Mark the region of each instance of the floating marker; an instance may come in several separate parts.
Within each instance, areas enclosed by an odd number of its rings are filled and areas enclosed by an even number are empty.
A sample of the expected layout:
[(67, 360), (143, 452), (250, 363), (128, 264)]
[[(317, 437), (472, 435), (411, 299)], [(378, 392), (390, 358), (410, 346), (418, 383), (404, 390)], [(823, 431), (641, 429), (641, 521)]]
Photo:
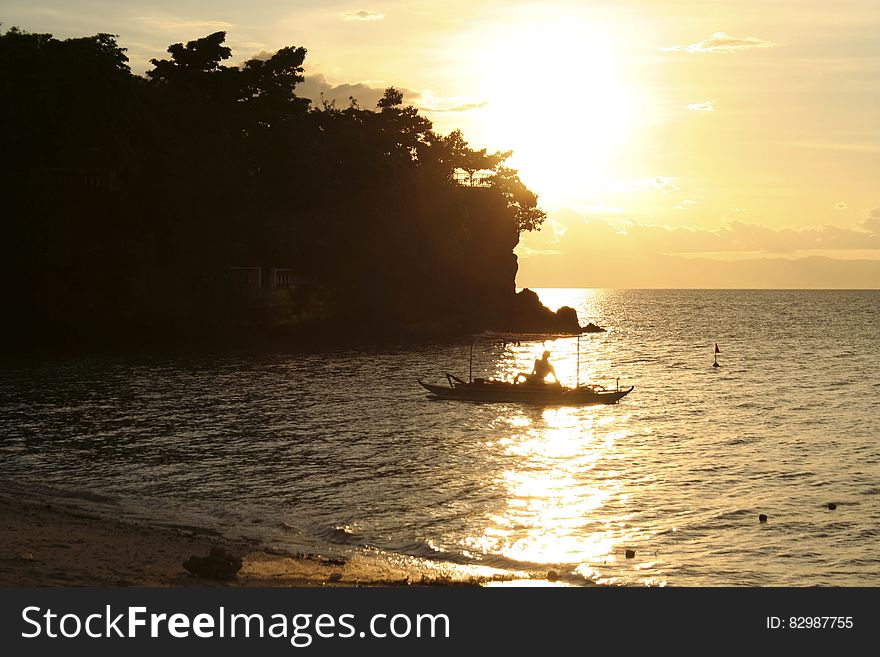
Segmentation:
[(631, 559), (635, 557), (635, 551), (628, 548), (625, 552), (625, 556), (627, 559)]
[(833, 502), (829, 502), (826, 507), (830, 510), (834, 510), (837, 508), (837, 504)]
[(759, 522), (762, 523), (766, 523), (768, 519), (768, 516), (764, 514), (760, 514), (759, 517)]

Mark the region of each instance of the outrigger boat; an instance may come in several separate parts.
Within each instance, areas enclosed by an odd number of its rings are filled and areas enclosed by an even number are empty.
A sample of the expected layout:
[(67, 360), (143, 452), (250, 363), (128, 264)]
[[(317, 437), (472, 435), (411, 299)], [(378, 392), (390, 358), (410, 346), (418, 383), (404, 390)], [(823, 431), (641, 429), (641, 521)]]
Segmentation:
[[(418, 383), (434, 397), (442, 399), (490, 402), (518, 402), (551, 405), (576, 405), (609, 404), (615, 403), (631, 392), (635, 387), (619, 388), (619, 381), (615, 388), (610, 389), (594, 384), (581, 385), (579, 381), (580, 359), (580, 335), (578, 335), (577, 369), (576, 384), (573, 388), (559, 383), (541, 383), (527, 382), (521, 383), (473, 377), (473, 355), (474, 345), (479, 337), (471, 344), (469, 374), (469, 380), (466, 381), (450, 373), (445, 373), (449, 386), (429, 384), (418, 378)], [(513, 337), (489, 333), (490, 337), (510, 342), (517, 342), (531, 340), (545, 340), (571, 336), (519, 336)]]

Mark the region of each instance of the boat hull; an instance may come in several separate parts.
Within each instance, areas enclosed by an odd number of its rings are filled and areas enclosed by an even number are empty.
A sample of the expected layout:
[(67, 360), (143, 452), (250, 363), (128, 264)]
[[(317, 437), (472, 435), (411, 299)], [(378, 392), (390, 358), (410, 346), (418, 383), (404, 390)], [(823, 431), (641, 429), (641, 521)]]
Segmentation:
[(458, 384), (447, 386), (428, 384), (419, 380), (419, 384), (435, 397), (442, 399), (487, 402), (513, 402), (552, 405), (579, 405), (612, 404), (617, 402), (634, 389), (634, 386), (617, 390), (608, 390), (585, 386), (574, 388), (550, 385), (541, 385), (513, 384), (501, 382), (471, 383)]

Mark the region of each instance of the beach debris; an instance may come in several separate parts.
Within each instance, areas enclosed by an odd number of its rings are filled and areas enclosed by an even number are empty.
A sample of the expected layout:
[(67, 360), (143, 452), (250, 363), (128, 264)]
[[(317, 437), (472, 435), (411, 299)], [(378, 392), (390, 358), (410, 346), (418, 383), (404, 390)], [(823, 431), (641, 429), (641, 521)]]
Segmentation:
[(837, 504), (833, 502), (829, 502), (826, 507), (830, 510), (834, 510), (837, 508)]
[(766, 523), (768, 520), (768, 516), (764, 514), (760, 514), (758, 517), (760, 523)]
[(631, 549), (627, 549), (625, 552), (625, 558), (630, 559), (634, 558), (635, 556), (635, 551)]
[(183, 567), (188, 571), (198, 576), (210, 579), (220, 579), (225, 580), (234, 579), (242, 566), (242, 558), (229, 554), (223, 548), (213, 547), (207, 557), (193, 555), (183, 562)]

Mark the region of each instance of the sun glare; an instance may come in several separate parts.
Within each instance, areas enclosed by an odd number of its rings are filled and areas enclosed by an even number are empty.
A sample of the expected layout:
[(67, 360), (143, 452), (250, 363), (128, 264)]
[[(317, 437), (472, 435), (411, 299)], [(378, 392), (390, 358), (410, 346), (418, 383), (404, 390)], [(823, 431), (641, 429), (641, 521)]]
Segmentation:
[(484, 48), (480, 74), (488, 102), (481, 131), (489, 144), (503, 144), (515, 152), (509, 164), (518, 169), (523, 180), (541, 195), (542, 201), (564, 202), (602, 188), (612, 178), (616, 157), (630, 137), (636, 103), (635, 93), (624, 81), (612, 48), (596, 27), (583, 22), (542, 21), (536, 24), (520, 23), (499, 30)]

